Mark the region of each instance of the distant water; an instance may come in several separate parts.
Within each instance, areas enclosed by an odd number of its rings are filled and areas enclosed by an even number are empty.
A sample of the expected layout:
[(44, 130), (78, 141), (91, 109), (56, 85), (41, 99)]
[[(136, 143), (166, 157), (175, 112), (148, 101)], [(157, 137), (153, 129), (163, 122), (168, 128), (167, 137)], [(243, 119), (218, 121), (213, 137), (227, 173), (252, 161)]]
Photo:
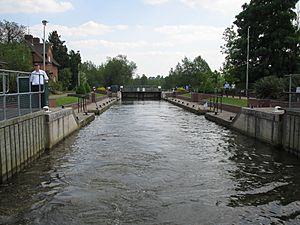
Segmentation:
[(203, 116), (198, 116), (163, 101), (141, 101), (139, 102), (125, 102), (112, 107), (89, 125), (73, 135), (46, 154), (31, 167), (7, 184), (0, 186), (0, 224), (57, 224), (61, 225), (84, 224), (163, 224), (167, 225), (230, 224), (300, 224), (300, 160), (291, 155), (224, 128), (206, 120)]

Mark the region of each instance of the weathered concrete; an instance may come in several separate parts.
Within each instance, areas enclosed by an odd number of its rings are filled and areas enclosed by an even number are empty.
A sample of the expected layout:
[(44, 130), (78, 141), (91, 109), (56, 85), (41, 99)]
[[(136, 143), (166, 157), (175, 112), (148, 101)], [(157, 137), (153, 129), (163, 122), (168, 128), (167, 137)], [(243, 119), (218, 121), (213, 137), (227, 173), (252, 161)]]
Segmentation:
[(51, 112), (47, 114), (46, 115), (46, 149), (50, 149), (55, 145), (75, 131), (79, 128), (79, 123), (76, 119), (76, 117), (72, 109), (60, 109), (62, 110)]
[(0, 122), (0, 182), (4, 182), (22, 169), (29, 163), (41, 155), (45, 148), (45, 144), (44, 140), (45, 134), (45, 121), (44, 112), (37, 112), (35, 113), (29, 114), (16, 118)]
[[(94, 113), (75, 113), (72, 108), (67, 108), (63, 109), (57, 108), (52, 108), (50, 112), (41, 111), (12, 119), (3, 121), (0, 121), (0, 183), (4, 182), (20, 171), (26, 166), (39, 157), (46, 149), (50, 149), (75, 131), (91, 122), (95, 117)], [(102, 105), (99, 114), (104, 111), (117, 101), (113, 99), (106, 98), (97, 103)]]
[(199, 115), (205, 115), (205, 113), (209, 111), (208, 108), (203, 106), (196, 103), (186, 101), (181, 99), (173, 98), (165, 98), (163, 99), (171, 103), (187, 110), (190, 111)]
[(247, 108), (242, 108), (241, 114), (240, 112), (235, 119), (232, 124), (232, 128), (233, 128), (245, 134), (253, 137), (257, 139), (271, 144), (280, 146), (282, 142), (282, 116), (285, 111), (275, 112), (274, 108), (270, 109), (262, 108), (258, 109), (260, 110)]
[(284, 148), (288, 151), (300, 156), (300, 111), (291, 110), (287, 110), (283, 118), (282, 135), (282, 144)]

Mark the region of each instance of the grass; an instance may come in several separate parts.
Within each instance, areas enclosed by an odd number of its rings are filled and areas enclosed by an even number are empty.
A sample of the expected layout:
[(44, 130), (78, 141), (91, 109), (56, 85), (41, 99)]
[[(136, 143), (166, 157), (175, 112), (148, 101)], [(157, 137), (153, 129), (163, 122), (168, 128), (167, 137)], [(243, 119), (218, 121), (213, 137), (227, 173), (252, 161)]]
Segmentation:
[(223, 103), (225, 104), (238, 106), (243, 107), (247, 107), (248, 102), (247, 99), (242, 99), (227, 97), (223, 97), (222, 102)]
[(69, 104), (78, 102), (78, 98), (77, 97), (67, 96), (63, 96), (65, 97), (61, 97), (57, 99), (56, 100), (56, 105), (59, 107), (60, 106)]
[[(78, 98), (77, 97), (69, 96), (62, 96), (64, 97), (60, 97), (56, 99), (56, 103), (57, 107), (59, 107), (63, 105), (67, 105), (69, 104), (76, 103), (78, 102)], [(96, 97), (100, 97), (104, 96), (104, 94), (100, 94), (98, 93), (97, 92)]]
[(190, 97), (191, 97), (191, 93), (186, 93), (181, 96)]

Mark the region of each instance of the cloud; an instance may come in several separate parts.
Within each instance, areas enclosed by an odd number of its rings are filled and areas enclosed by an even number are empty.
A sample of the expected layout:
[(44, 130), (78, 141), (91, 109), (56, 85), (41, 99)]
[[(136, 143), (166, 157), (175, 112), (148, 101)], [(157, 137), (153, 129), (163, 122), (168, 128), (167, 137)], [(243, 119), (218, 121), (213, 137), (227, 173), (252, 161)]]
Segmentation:
[[(127, 55), (129, 59), (137, 63), (138, 67), (137, 74), (145, 74), (148, 76), (153, 76), (158, 74), (167, 75), (171, 67), (173, 67), (185, 57), (192, 58), (200, 55), (208, 62), (212, 69), (218, 69), (223, 61), (223, 57), (220, 53), (220, 47), (222, 44), (222, 39), (223, 27), (218, 27), (199, 25), (172, 25), (155, 27), (142, 25), (131, 26), (123, 25), (110, 25), (94, 22), (96, 21), (89, 21), (77, 26), (62, 26), (49, 23), (46, 28), (47, 34), (56, 29), (58, 34), (62, 36), (60, 40), (65, 40), (69, 50), (80, 50), (83, 62), (89, 60), (98, 65), (106, 61), (106, 57), (113, 57), (120, 54)], [(41, 24), (30, 27), (31, 32), (34, 36), (41, 37), (43, 28)]]
[(248, 2), (249, 4), (250, 0), (203, 0), (179, 0), (183, 3), (187, 5), (192, 8), (199, 8), (208, 10), (213, 11), (219, 12), (223, 14), (234, 14), (238, 13), (241, 9), (241, 7), (244, 3)]
[(157, 5), (165, 3), (169, 1), (170, 0), (145, 0), (143, 1), (147, 4), (153, 5)]
[(184, 4), (191, 8), (196, 9), (202, 9), (216, 12), (221, 13), (225, 15), (235, 15), (241, 10), (241, 6), (245, 3), (249, 3), (251, 1), (249, 0), (143, 0), (146, 4), (155, 5), (159, 5), (168, 2), (172, 2), (179, 1)]
[(209, 26), (193, 25), (180, 25), (174, 26), (176, 25), (172, 26), (164, 26), (156, 28), (155, 31), (162, 34), (166, 35), (175, 40), (187, 42), (196, 41), (209, 41), (218, 40), (222, 39), (222, 35), (224, 31), (223, 27), (218, 28), (218, 27)]
[(0, 13), (4, 14), (13, 13), (11, 14), (22, 13), (31, 13), (29, 14), (36, 13), (59, 13), (67, 11), (73, 9), (73, 6), (71, 2), (62, 1), (58, 0), (0, 0)]
[[(50, 22), (47, 26), (47, 31), (57, 30), (58, 34), (64, 37), (76, 38), (100, 36), (109, 33), (116, 31), (123, 31), (128, 29), (128, 25), (119, 25), (111, 26), (95, 22), (96, 21), (89, 21), (78, 26), (73, 27), (51, 24), (51, 20)], [(41, 30), (41, 25), (36, 25), (30, 28), (32, 33), (38, 36)]]

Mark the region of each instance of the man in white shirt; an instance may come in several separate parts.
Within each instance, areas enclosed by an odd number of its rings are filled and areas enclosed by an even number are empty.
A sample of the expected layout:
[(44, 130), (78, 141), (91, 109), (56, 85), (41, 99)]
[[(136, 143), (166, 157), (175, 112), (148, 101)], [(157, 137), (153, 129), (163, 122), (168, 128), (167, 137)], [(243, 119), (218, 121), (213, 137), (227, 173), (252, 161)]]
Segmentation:
[(35, 63), (34, 66), (35, 70), (31, 73), (30, 80), (32, 87), (31, 85), (31, 90), (32, 92), (43, 91), (44, 89), (44, 83), (47, 83), (49, 79), (45, 71), (41, 70), (39, 64)]
[[(44, 90), (44, 83), (48, 83), (49, 78), (46, 73), (46, 72), (40, 69), (40, 65), (36, 63), (34, 65), (35, 70), (31, 73), (30, 79), (31, 85), (31, 92), (43, 92)], [(35, 108), (44, 107), (45, 105), (45, 94), (43, 93), (35, 94), (32, 96), (33, 104), (32, 102), (32, 107)], [(40, 101), (40, 105), (39, 103)]]

